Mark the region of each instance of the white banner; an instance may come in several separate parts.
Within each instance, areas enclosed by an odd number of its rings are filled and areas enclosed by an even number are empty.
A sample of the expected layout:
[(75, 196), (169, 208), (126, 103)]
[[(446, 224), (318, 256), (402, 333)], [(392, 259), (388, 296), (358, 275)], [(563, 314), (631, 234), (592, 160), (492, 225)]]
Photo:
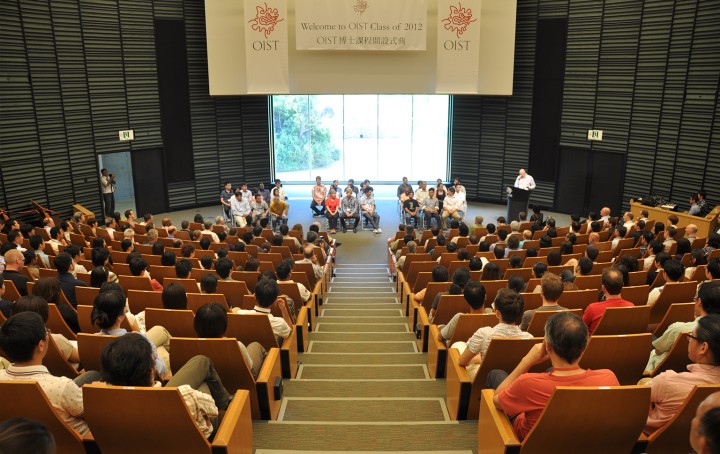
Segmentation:
[(245, 44), (247, 87), (247, 93), (289, 93), (288, 34), (287, 0), (244, 0), (245, 19)]
[(438, 29), (436, 79), (436, 93), (478, 93), (479, 80), (480, 48), (480, 0), (447, 0), (438, 0)]
[(295, 0), (296, 50), (426, 50), (427, 16), (427, 0)]

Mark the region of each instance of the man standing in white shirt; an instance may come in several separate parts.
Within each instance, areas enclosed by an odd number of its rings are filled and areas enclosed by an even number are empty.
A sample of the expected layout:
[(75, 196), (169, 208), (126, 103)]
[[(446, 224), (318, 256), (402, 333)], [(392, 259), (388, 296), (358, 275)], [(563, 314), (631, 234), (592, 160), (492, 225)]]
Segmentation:
[(521, 168), (515, 182), (514, 187), (519, 188), (526, 190), (531, 190), (535, 189), (536, 185), (533, 177), (528, 174), (524, 168)]
[(115, 174), (110, 174), (106, 168), (101, 169), (101, 178), (100, 180), (101, 184), (104, 203), (105, 214), (111, 217), (114, 215), (115, 209), (115, 205), (114, 194), (116, 189), (115, 186)]

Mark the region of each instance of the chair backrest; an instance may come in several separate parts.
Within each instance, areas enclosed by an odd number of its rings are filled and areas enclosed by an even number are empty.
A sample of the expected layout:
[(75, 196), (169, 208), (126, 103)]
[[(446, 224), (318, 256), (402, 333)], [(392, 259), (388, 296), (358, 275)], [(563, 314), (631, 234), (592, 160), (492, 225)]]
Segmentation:
[(529, 281), (532, 277), (532, 268), (511, 268), (506, 271), (504, 278), (507, 280), (515, 276), (520, 276), (525, 282)]
[[(528, 353), (532, 346), (543, 341), (543, 338), (518, 339), (499, 338), (492, 339), (480, 365), (472, 384), (470, 399), (467, 409), (467, 419), (477, 419), (479, 414), (479, 408), (480, 392), (485, 386), (488, 373), (492, 370), (497, 369), (511, 371), (515, 368), (522, 358)], [(539, 372), (548, 368), (550, 364), (548, 361), (535, 366), (530, 370), (533, 372)]]
[(62, 334), (62, 335), (71, 340), (76, 340), (76, 334), (72, 330), (67, 324), (61, 314), (56, 304), (48, 304), (48, 319), (45, 325), (54, 333)]
[(613, 371), (621, 385), (628, 385), (636, 383), (642, 376), (648, 357), (648, 351), (651, 345), (652, 336), (649, 332), (643, 334), (592, 336), (585, 351), (580, 360), (581, 367), (595, 370), (600, 369), (609, 369)]
[(558, 304), (569, 309), (582, 309), (583, 311), (591, 304), (598, 301), (598, 292), (594, 289), (590, 289), (588, 290), (566, 291), (559, 297)]
[(646, 305), (650, 291), (650, 287), (646, 284), (633, 286), (623, 287), (621, 291), (621, 298), (627, 301), (629, 301), (637, 305)]
[(244, 281), (249, 291), (254, 293), (255, 287), (259, 279), (260, 272), (256, 271), (233, 271), (231, 274), (231, 278), (237, 281)]
[(595, 275), (601, 275), (603, 271), (607, 268), (611, 268), (612, 264), (611, 262), (594, 262), (590, 274)]
[[(528, 327), (526, 331), (530, 333), (536, 337), (544, 337), (545, 333), (545, 325), (547, 321), (551, 316), (556, 314), (560, 312), (564, 312), (567, 310), (549, 311), (538, 311), (536, 310), (533, 314), (533, 316)], [(582, 309), (572, 309), (568, 311), (577, 315), (578, 316), (582, 315)]]
[(417, 276), (414, 286), (412, 288), (412, 293), (417, 293), (426, 288), (428, 283), (432, 281), (432, 272), (420, 272)]
[(439, 292), (448, 290), (451, 284), (450, 282), (429, 282), (427, 286), (424, 299), (423, 298), (422, 306), (429, 312), (435, 297)]
[(55, 376), (63, 376), (74, 379), (80, 375), (77, 369), (76, 369), (68, 362), (56, 343), (52, 335), (48, 337), (49, 341), (48, 349), (46, 355), (43, 359), (43, 365), (47, 367), (48, 371)]
[(96, 297), (97, 297), (101, 289), (93, 287), (88, 287), (78, 286), (75, 288), (77, 304), (79, 304), (92, 306)]
[(148, 271), (152, 277), (165, 286), (165, 279), (170, 278), (176, 278), (177, 276), (174, 266), (165, 266), (149, 264)]
[(266, 314), (256, 313), (250, 314), (228, 314), (228, 326), (225, 335), (230, 338), (234, 338), (246, 345), (248, 345), (253, 342), (258, 342), (267, 350), (278, 347), (277, 339), (273, 332), (269, 319)]
[(671, 304), (676, 303), (683, 303), (692, 301), (696, 292), (697, 286), (697, 282), (693, 281), (687, 282), (669, 283), (664, 285), (662, 293), (655, 303), (653, 304), (650, 319), (650, 324), (658, 323), (662, 320)]
[[(111, 454), (137, 451), (140, 445), (145, 452), (211, 452), (210, 445), (198, 428), (183, 399), (177, 388), (129, 387), (120, 387), (101, 385), (88, 385), (83, 387), (83, 399), (86, 419), (95, 440), (102, 452)], [(115, 412), (111, 409), (124, 409)]]
[(452, 276), (454, 272), (461, 268), (465, 268), (468, 269), (469, 267), (469, 261), (465, 260), (466, 261), (452, 260), (448, 268), (449, 275)]
[(302, 262), (295, 262), (294, 269), (298, 272), (304, 273), (308, 281), (309, 286), (307, 286), (309, 290), (314, 288), (318, 280), (315, 275), (314, 269), (312, 263)]
[(439, 300), (439, 303), (433, 320), (433, 324), (439, 325), (448, 323), (452, 317), (453, 317), (458, 313), (468, 314), (471, 309), (463, 295), (442, 295)]
[(212, 294), (192, 293), (187, 293), (187, 301), (188, 309), (195, 313), (204, 305), (213, 302), (223, 305), (226, 311), (229, 310), (225, 295), (221, 293)]
[(100, 357), (103, 349), (109, 342), (117, 336), (109, 336), (98, 334), (78, 333), (78, 350), (83, 368), (88, 371), (90, 370), (101, 371), (101, 366)]
[(92, 305), (78, 305), (76, 309), (77, 309), (78, 322), (80, 329), (80, 333), (96, 333), (101, 329), (92, 323), (91, 318), (93, 307)]
[(481, 283), (484, 287), (486, 291), (485, 301), (485, 305), (489, 307), (489, 303), (493, 302), (499, 290), (503, 288), (507, 288), (507, 280), (482, 280)]
[(661, 336), (666, 331), (670, 324), (680, 321), (683, 322), (689, 322), (695, 318), (694, 313), (695, 303), (675, 303), (670, 306), (663, 319), (657, 326), (654, 331), (654, 336)]
[(154, 308), (161, 309), (164, 307), (162, 301), (162, 292), (142, 290), (131, 290), (133, 289), (127, 291), (127, 299), (129, 308), (131, 313), (136, 314), (148, 308)]
[(522, 293), (520, 294), (523, 301), (523, 306), (524, 311), (536, 309), (543, 305), (543, 301), (542, 296), (540, 292), (534, 292), (532, 293)]
[(21, 296), (14, 284), (10, 279), (5, 279), (5, 292), (3, 296), (6, 299), (13, 302), (17, 301)]
[(450, 345), (458, 341), (466, 342), (477, 330), (483, 327), (490, 327), (495, 326), (498, 322), (497, 316), (494, 314), (462, 314), (459, 318), (454, 332), (450, 341)]
[(560, 444), (563, 452), (579, 452), (595, 454), (631, 452), (639, 437), (647, 419), (647, 410), (650, 399), (650, 386), (628, 386), (626, 387), (557, 387), (537, 422), (522, 444), (521, 453), (540, 453), (557, 451)]
[(177, 336), (184, 337), (197, 337), (194, 328), (194, 313), (190, 310), (177, 310), (167, 309), (145, 308), (146, 329), (148, 330), (155, 326), (163, 326), (173, 337)]
[(657, 365), (650, 375), (654, 377), (667, 370), (673, 370), (677, 372), (682, 372), (686, 370), (687, 365), (691, 363), (691, 361), (688, 355), (688, 347), (689, 341), (687, 335), (683, 333), (677, 337), (672, 347), (660, 364)]
[(616, 246), (612, 252), (613, 257), (619, 256), (620, 252), (628, 249), (632, 249), (635, 244), (636, 239), (632, 238), (624, 238), (619, 240)]
[(653, 433), (648, 438), (648, 444), (646, 452), (653, 454), (670, 454), (693, 451), (689, 441), (688, 433), (689, 435), (692, 420), (700, 403), (713, 393), (720, 391), (720, 384), (713, 385), (696, 385), (687, 396), (681, 407), (669, 422)]
[(415, 283), (417, 279), (417, 275), (421, 272), (432, 272), (432, 270), (437, 264), (437, 262), (428, 260), (422, 261), (412, 261), (407, 270), (407, 272), (403, 271), (405, 278), (409, 285), (413, 288)]
[(639, 270), (641, 271), (629, 272), (628, 274), (629, 278), (628, 278), (630, 286), (635, 286), (646, 285), (647, 281), (648, 271), (646, 270)]
[(646, 332), (649, 321), (651, 307), (646, 305), (640, 305), (632, 307), (621, 307), (607, 308), (604, 312), (599, 323), (594, 330), (593, 335), (607, 335), (636, 334)]
[(152, 291), (153, 289), (149, 279), (144, 276), (131, 276), (118, 274), (119, 283), (122, 287), (127, 296), (127, 291), (131, 289), (136, 290), (141, 290)]
[(579, 275), (575, 277), (574, 283), (575, 283), (579, 290), (588, 290), (592, 289), (598, 291), (601, 289), (602, 285), (601, 278), (603, 277), (600, 275)]
[(172, 351), (171, 360), (171, 370), (177, 371), (193, 357), (199, 355), (206, 356), (212, 360), (213, 364), (221, 379), (224, 387), (233, 395), (238, 389), (248, 389), (252, 395), (255, 387), (255, 380), (239, 348), (238, 341), (234, 338), (221, 338), (213, 339), (201, 338), (173, 337), (170, 341), (170, 347)]
[(185, 278), (183, 279), (175, 277), (165, 277), (163, 281), (163, 287), (167, 287), (174, 282), (180, 283), (185, 289), (186, 293), (197, 293), (199, 290), (198, 281), (192, 278)]
[(26, 418), (41, 422), (55, 438), (55, 449), (58, 454), (73, 454), (85, 452), (81, 436), (60, 417), (47, 398), (39, 384), (34, 381), (19, 381), (0, 381), (0, 400), (2, 404), (0, 408), (0, 420), (15, 418)]
[(241, 307), (243, 296), (250, 293), (246, 282), (240, 281), (218, 281), (218, 284), (216, 292), (225, 295), (226, 302), (231, 307)]

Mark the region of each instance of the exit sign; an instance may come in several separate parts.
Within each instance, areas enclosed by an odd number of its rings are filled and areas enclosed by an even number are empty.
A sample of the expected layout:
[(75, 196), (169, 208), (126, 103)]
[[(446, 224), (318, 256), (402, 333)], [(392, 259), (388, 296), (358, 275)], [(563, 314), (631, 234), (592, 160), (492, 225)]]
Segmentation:
[(588, 130), (587, 140), (595, 140), (600, 141), (602, 140), (603, 132), (602, 130)]
[(130, 141), (134, 140), (134, 130), (122, 130), (120, 131), (119, 132), (119, 140), (122, 141)]

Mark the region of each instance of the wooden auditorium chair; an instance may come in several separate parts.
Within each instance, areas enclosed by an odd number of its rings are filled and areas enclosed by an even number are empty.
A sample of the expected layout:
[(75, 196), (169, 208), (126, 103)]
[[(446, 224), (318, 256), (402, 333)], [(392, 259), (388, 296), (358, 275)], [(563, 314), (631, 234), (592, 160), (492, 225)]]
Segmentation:
[(639, 305), (641, 306), (606, 308), (598, 325), (592, 335), (610, 335), (633, 334), (645, 333), (649, 322), (651, 307), (646, 305)]
[(579, 309), (565, 309), (567, 310), (545, 311), (535, 311), (526, 331), (537, 337), (544, 337), (545, 333), (545, 325), (547, 321), (551, 316), (561, 312), (565, 312), (568, 311), (580, 317), (582, 316), (582, 311)]
[[(445, 342), (439, 340), (440, 328), (436, 323), (429, 326), (428, 343), (428, 370), (431, 378), (444, 378), (447, 362), (447, 347)], [(496, 314), (464, 314), (460, 316), (449, 345), (453, 345), (454, 342), (461, 341), (466, 342), (479, 328), (495, 326), (498, 322)]]
[(640, 334), (618, 335), (595, 335), (591, 336), (586, 349), (580, 359), (580, 366), (585, 369), (609, 369), (613, 371), (621, 385), (629, 385), (637, 383), (642, 377), (645, 365), (646, 365), (651, 347), (652, 336), (649, 332)]

